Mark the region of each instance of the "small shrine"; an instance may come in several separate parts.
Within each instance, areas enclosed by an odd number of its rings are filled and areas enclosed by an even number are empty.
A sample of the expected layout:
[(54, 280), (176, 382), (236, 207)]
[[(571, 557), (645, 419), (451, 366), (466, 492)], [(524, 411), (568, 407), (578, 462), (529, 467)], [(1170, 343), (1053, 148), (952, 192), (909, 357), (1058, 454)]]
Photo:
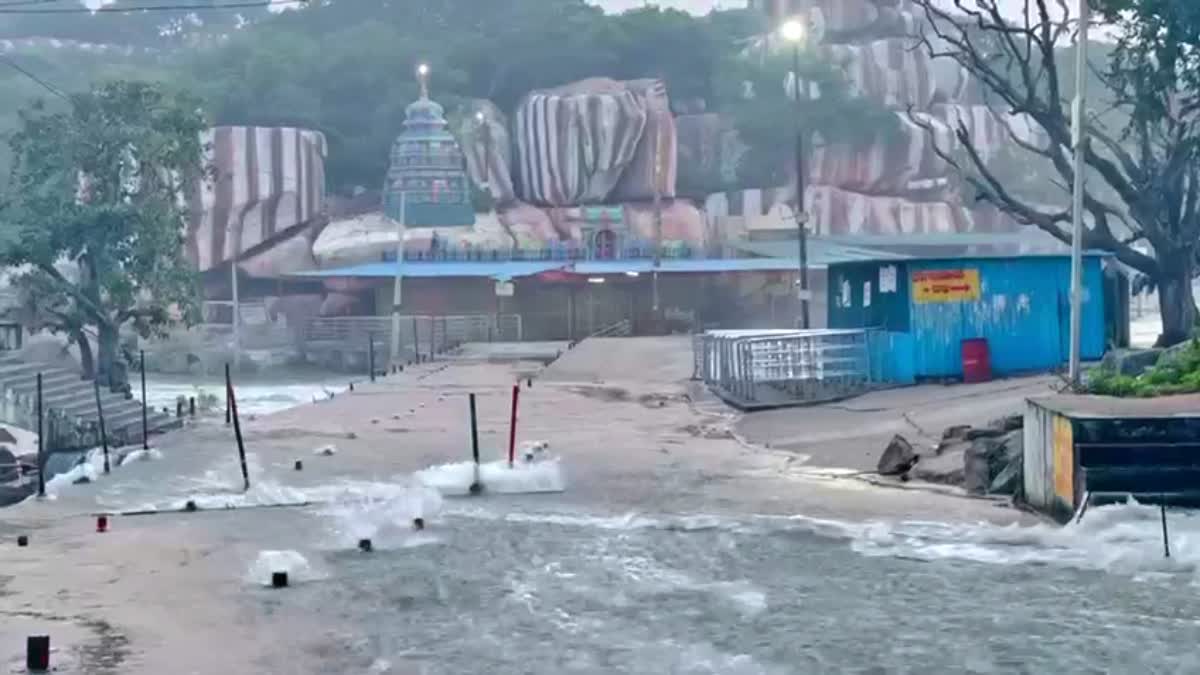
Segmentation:
[(448, 131), (443, 107), (429, 98), (429, 70), (424, 64), (417, 69), (421, 97), (407, 107), (404, 128), (392, 146), (389, 169), (384, 187), (384, 214), (409, 228), (436, 227), (462, 227), (475, 225), (475, 214), (471, 199), (470, 184), (465, 169), (464, 155), (456, 140)]

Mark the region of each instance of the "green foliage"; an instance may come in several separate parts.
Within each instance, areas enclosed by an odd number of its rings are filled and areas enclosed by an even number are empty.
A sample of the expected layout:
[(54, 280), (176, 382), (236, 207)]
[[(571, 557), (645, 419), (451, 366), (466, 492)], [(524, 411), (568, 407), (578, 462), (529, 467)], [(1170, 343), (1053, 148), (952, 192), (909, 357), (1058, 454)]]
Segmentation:
[(1121, 375), (1111, 368), (1096, 368), (1089, 372), (1087, 380), (1088, 391), (1093, 394), (1129, 398), (1147, 398), (1200, 392), (1200, 340), (1193, 339), (1184, 347), (1174, 351), (1140, 376)]
[(38, 103), (20, 114), (20, 127), (11, 137), (13, 168), (0, 215), (0, 266), (23, 266), (27, 271), (15, 280), (32, 323), (66, 332), (79, 343), (87, 333), (99, 335), (102, 361), (115, 355), (117, 331), (127, 325), (143, 336), (160, 333), (176, 322), (197, 319), (196, 273), (184, 256), (182, 232), (185, 214), (181, 192), (183, 181), (202, 173), (200, 134), (207, 124), (195, 99), (146, 82), (114, 82), (71, 97), (69, 104), (53, 107)]

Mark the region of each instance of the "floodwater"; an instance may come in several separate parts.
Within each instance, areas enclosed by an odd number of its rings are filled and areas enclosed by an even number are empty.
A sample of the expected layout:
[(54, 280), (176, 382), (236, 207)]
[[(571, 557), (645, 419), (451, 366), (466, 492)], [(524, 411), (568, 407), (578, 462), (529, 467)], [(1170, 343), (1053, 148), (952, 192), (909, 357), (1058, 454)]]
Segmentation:
[[(1125, 540), (1126, 553), (1145, 545), (1145, 557), (1126, 571), (1077, 564), (1078, 553), (1033, 536), (1006, 541), (1003, 533), (960, 530), (943, 539), (918, 527), (866, 533), (833, 524), (807, 521), (625, 518), (556, 511), (533, 514), (511, 502), (451, 505), (431, 529), (365, 555), (350, 549), (296, 551), (316, 572), (284, 597), (267, 589), (255, 590), (250, 601), (266, 611), (324, 612), (336, 630), (312, 643), (308, 650), (326, 672), (651, 673), (977, 672), (1198, 672), (1200, 660), (1193, 647), (1200, 638), (1200, 601), (1194, 596), (1195, 561), (1163, 564), (1156, 540)], [(1138, 523), (1144, 515), (1120, 506), (1118, 511), (1095, 514), (1102, 528)], [(1157, 528), (1156, 519), (1147, 518), (1147, 533)]]
[[(464, 493), (453, 484), (471, 480), (461, 464), (378, 482), (285, 487), (267, 481), (233, 498), (234, 466), (225, 461), (203, 476), (113, 492), (105, 499), (154, 508), (177, 508), (181, 498), (207, 494), (200, 508), (292, 502), (321, 502), (307, 509), (244, 512), (244, 532), (273, 533), (229, 580), (247, 587), (242, 600), (253, 613), (319, 616), (327, 629), (300, 640), (313, 673), (658, 673), (1199, 672), (1200, 656), (1193, 647), (1200, 639), (1200, 518), (1172, 512), (1173, 558), (1163, 559), (1157, 510), (1132, 504), (1093, 508), (1080, 525), (1009, 527), (918, 522), (845, 522), (748, 514), (711, 516), (597, 512), (575, 502), (552, 459), (510, 480), (490, 468), (493, 487), (483, 498), (441, 497)], [(288, 570), (294, 585), (286, 593), (265, 588), (273, 570)], [(528, 486), (542, 493), (557, 480), (562, 492), (536, 495), (500, 494)], [(355, 542), (372, 537), (375, 551), (361, 554)], [(428, 519), (426, 531), (412, 530), (415, 515)]]
[[(346, 390), (352, 377), (316, 371), (291, 375), (237, 376), (234, 381), (239, 413), (246, 415), (266, 415), (331, 397)], [(224, 379), (214, 377), (163, 375), (147, 373), (147, 398), (154, 409), (168, 408), (174, 411), (178, 397), (196, 397), (202, 406), (207, 397), (215, 410), (224, 411)], [(140, 399), (139, 385), (134, 381), (134, 396)]]

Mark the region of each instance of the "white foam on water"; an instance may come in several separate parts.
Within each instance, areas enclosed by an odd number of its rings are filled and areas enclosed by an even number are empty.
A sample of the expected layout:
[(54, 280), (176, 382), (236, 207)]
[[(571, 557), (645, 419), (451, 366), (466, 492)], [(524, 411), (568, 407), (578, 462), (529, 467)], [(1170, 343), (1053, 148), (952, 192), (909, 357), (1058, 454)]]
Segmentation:
[(1110, 572), (1144, 577), (1148, 573), (1186, 573), (1200, 579), (1200, 514), (1177, 510), (1167, 510), (1171, 557), (1165, 559), (1159, 508), (1132, 502), (1091, 508), (1081, 522), (1062, 526), (1043, 524), (1029, 526), (908, 521), (892, 523), (880, 521), (851, 523), (796, 516), (785, 518), (763, 518), (789, 528), (799, 528), (819, 535), (850, 540), (853, 550), (864, 555), (899, 557), (927, 560), (955, 559), (997, 565), (1042, 564)]
[[(84, 456), (82, 460), (69, 470), (58, 474), (47, 480), (45, 487), (47, 496), (52, 498), (56, 497), (65, 490), (80, 482), (94, 482), (100, 479), (104, 474), (104, 451), (100, 448), (95, 448), (88, 451)], [(110, 469), (122, 464), (114, 459), (110, 451)]]
[(314, 567), (302, 554), (294, 550), (262, 550), (249, 566), (244, 577), (244, 581), (249, 584), (260, 585), (268, 587), (272, 586), (272, 575), (276, 572), (287, 572), (289, 585), (325, 579), (328, 575)]
[[(529, 463), (519, 461), (510, 467), (506, 460), (483, 463), (479, 465), (479, 479), (486, 492), (501, 494), (557, 493), (565, 491), (565, 477), (560, 461), (556, 458), (549, 458)], [(413, 476), (420, 482), (449, 496), (467, 495), (475, 477), (476, 466), (472, 461), (435, 466), (416, 472)]]
[(161, 460), (163, 456), (162, 452), (154, 448), (147, 449), (139, 449), (128, 453), (121, 458), (119, 462), (119, 466), (123, 467), (134, 462), (143, 461)]
[(320, 511), (320, 515), (330, 519), (331, 545), (338, 550), (354, 548), (361, 539), (371, 539), (373, 547), (378, 550), (415, 547), (440, 543), (440, 538), (427, 532), (415, 531), (413, 520), (420, 517), (427, 522), (441, 512), (443, 498), (438, 490), (413, 482), (407, 484), (391, 484), (391, 490), (362, 490), (342, 493), (341, 498)]

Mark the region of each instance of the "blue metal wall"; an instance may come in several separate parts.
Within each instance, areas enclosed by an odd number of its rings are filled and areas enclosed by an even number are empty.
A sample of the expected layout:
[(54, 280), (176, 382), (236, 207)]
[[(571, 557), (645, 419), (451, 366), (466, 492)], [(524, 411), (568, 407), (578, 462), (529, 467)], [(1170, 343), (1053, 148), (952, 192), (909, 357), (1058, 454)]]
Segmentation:
[[(1021, 258), (987, 258), (917, 261), (908, 261), (909, 277), (901, 282), (911, 285), (912, 274), (923, 271), (978, 269), (980, 277), (980, 299), (972, 302), (938, 302), (920, 303), (910, 297), (911, 332), (914, 339), (913, 371), (917, 377), (961, 377), (961, 340), (984, 337), (989, 342), (993, 374), (999, 375), (1053, 369), (1068, 359), (1070, 262), (1068, 257), (1033, 256)], [(1104, 300), (1101, 256), (1087, 256), (1084, 260), (1084, 296), (1082, 320), (1081, 353), (1084, 360), (1101, 359), (1105, 350)]]

